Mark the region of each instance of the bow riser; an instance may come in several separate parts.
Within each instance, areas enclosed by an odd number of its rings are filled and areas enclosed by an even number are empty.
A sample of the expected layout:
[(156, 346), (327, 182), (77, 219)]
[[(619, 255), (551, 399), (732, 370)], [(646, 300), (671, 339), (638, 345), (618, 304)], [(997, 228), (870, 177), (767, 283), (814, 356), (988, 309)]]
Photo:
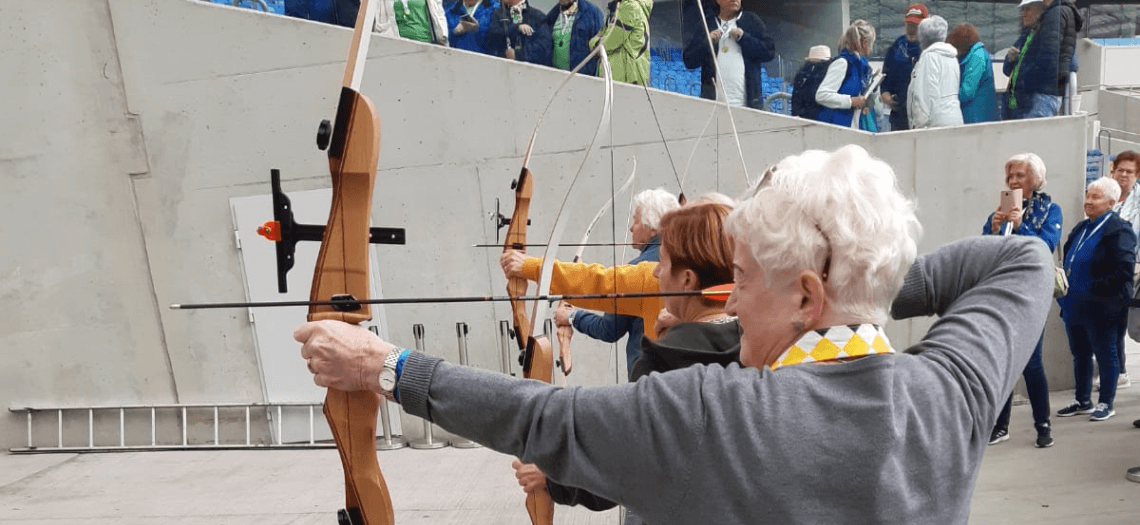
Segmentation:
[[(369, 279), (368, 256), (371, 204), (379, 152), (380, 124), (374, 106), (368, 98), (348, 88), (344, 87), (338, 111), (333, 144), (329, 152), (329, 160), (333, 191), (333, 199), (316, 266), (310, 297), (311, 301), (327, 301), (333, 297), (347, 295), (359, 299), (369, 298)], [(357, 324), (371, 319), (371, 307), (357, 304), (349, 311), (338, 311), (332, 306), (315, 306), (309, 309), (308, 321), (331, 319)]]
[[(525, 252), (526, 240), (526, 228), (528, 220), (530, 202), (533, 191), (532, 177), (530, 171), (524, 167), (521, 171), (519, 177), (514, 186), (515, 194), (515, 207), (504, 242), (504, 250), (513, 249), (519, 249)], [(525, 305), (522, 301), (512, 300), (511, 304), (514, 335), (520, 351), (524, 351), (527, 346), (527, 341), (531, 334), (531, 325), (526, 313)], [(521, 276), (507, 279), (507, 294), (512, 297), (524, 296), (527, 292), (529, 282)]]

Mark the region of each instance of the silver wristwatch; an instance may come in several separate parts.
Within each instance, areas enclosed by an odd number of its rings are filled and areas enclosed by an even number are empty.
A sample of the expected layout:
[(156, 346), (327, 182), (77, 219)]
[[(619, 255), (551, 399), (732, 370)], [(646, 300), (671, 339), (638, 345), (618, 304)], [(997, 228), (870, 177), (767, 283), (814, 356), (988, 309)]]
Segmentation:
[(383, 365), (383, 367), (379, 374), (379, 385), (381, 389), (381, 394), (389, 400), (394, 401), (393, 392), (395, 390), (397, 382), (396, 368), (402, 350), (394, 348), (386, 355)]

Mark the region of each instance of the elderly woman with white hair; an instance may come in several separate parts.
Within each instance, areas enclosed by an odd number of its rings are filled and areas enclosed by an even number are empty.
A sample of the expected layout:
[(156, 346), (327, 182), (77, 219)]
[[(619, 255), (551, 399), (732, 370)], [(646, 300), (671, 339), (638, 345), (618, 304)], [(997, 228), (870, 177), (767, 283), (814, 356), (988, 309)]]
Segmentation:
[[(1118, 376), (1117, 338), (1127, 321), (1128, 302), (1131, 297), (1137, 238), (1130, 224), (1112, 210), (1121, 193), (1119, 183), (1105, 176), (1091, 183), (1086, 190), (1084, 209), (1087, 219), (1078, 223), (1070, 233), (1063, 249), (1063, 264), (1070, 284), (1067, 295), (1059, 299), (1073, 360), (1076, 389), (1074, 402), (1058, 411), (1057, 415), (1061, 417), (1089, 414), (1092, 421), (1103, 421), (1115, 415), (1114, 404)], [(1100, 385), (1097, 405), (1093, 405), (1091, 398), (1093, 368), (1092, 359), (1095, 354), (1099, 371)]]
[[(1030, 237), (969, 238), (915, 259), (920, 228), (912, 202), (900, 193), (892, 169), (856, 145), (833, 152), (810, 151), (781, 161), (754, 194), (740, 203), (725, 225), (735, 239), (733, 259), (734, 287), (725, 312), (738, 317), (741, 338), (740, 363), (699, 365), (643, 377), (635, 383), (593, 388), (560, 388), (448, 364), (429, 354), (398, 349), (356, 325), (326, 321), (304, 324), (294, 333), (317, 384), (348, 391), (365, 390), (396, 397), (376, 380), (382, 370), (397, 369), (397, 398), (406, 411), (497, 450), (537, 464), (550, 478), (626, 505), (650, 523), (967, 523), (974, 483), (997, 408), (1008, 396), (1044, 325), (1053, 286), (1053, 267), (1043, 243)], [(891, 313), (897, 318), (938, 315), (928, 333), (910, 348), (894, 348), (882, 328)]]
[(959, 100), (960, 72), (956, 49), (945, 41), (947, 35), (948, 25), (944, 18), (934, 15), (922, 21), (918, 27), (919, 43), (923, 50), (913, 72), (907, 100), (910, 129), (914, 129), (960, 125), (964, 123)]
[[(1052, 201), (1049, 195), (1040, 190), (1046, 185), (1046, 167), (1040, 157), (1032, 153), (1023, 153), (1012, 156), (1005, 164), (1005, 185), (1010, 190), (1021, 190), (1024, 198), (1007, 213), (1001, 207), (989, 216), (981, 230), (984, 235), (1004, 233), (1036, 237), (1044, 241), (1051, 252), (1056, 249), (1060, 241), (1063, 218), (1061, 207)], [(1032, 410), (1034, 425), (1037, 435), (1035, 442), (1037, 448), (1051, 447), (1054, 443), (1051, 431), (1048, 383), (1042, 361), (1043, 331), (1022, 373)], [(1008, 430), (1011, 414), (1011, 397), (1006, 402), (995, 423), (989, 439), (990, 446), (1010, 439)]]

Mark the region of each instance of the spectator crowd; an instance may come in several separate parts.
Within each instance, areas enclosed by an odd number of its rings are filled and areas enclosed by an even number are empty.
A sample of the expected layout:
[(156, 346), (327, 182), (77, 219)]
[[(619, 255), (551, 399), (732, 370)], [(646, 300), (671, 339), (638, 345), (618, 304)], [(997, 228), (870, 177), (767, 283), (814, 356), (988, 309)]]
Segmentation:
[[(1053, 116), (1061, 113), (1071, 74), (1077, 66), (1074, 52), (1077, 34), (1084, 22), (1072, 0), (1020, 0), (1020, 37), (1005, 53), (1002, 68), (1009, 82), (1001, 96), (997, 92), (991, 56), (974, 25), (964, 22), (954, 26), (921, 3), (911, 4), (903, 14), (906, 31), (887, 48), (879, 72), (869, 62), (876, 38), (876, 29), (865, 20), (855, 20), (840, 34), (834, 58), (828, 45), (814, 46), (793, 83), (792, 115), (872, 131), (918, 129), (1003, 120)], [(381, 0), (373, 30), (386, 36), (416, 40), (566, 70), (577, 68), (589, 75), (598, 74), (598, 57), (585, 61), (597, 45), (605, 46), (616, 81), (647, 86), (650, 80), (650, 18), (653, 0), (611, 0), (605, 12), (589, 0), (561, 0), (546, 13), (525, 0)], [(700, 96), (738, 106), (765, 110), (761, 68), (777, 56), (775, 41), (759, 15), (741, 9), (741, 0), (682, 0), (683, 63), (688, 70), (700, 71)], [(360, 0), (285, 0), (286, 14), (351, 26)]]
[[(1015, 44), (1006, 51), (1002, 72), (1010, 79), (1000, 101), (996, 89), (991, 55), (982, 43), (978, 29), (968, 22), (950, 28), (947, 20), (930, 12), (924, 4), (911, 4), (904, 13), (905, 33), (894, 41), (885, 54), (881, 75), (867, 65), (867, 52), (874, 44), (875, 32), (865, 20), (855, 20), (839, 39), (839, 56), (833, 59), (813, 50), (794, 82), (795, 88), (808, 90), (793, 101), (793, 114), (842, 125), (853, 125), (869, 131), (881, 131), (878, 121), (889, 123), (889, 130), (921, 129), (991, 121), (1055, 116), (1062, 112), (1062, 101), (1068, 90), (1070, 73), (1076, 71), (1075, 42), (1084, 21), (1071, 0), (1022, 0), (1019, 6), (1021, 34)], [(821, 62), (830, 62), (825, 74), (821, 72)]]

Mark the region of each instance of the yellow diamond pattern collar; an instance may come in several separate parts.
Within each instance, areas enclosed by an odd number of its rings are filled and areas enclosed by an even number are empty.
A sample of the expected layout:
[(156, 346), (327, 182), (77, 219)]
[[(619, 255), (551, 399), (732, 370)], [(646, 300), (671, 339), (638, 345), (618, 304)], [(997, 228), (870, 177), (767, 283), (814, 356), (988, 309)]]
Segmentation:
[(872, 324), (834, 326), (823, 329), (811, 331), (801, 337), (794, 345), (779, 356), (771, 366), (773, 370), (786, 366), (804, 363), (823, 362), (876, 354), (895, 353), (886, 335), (880, 326)]

